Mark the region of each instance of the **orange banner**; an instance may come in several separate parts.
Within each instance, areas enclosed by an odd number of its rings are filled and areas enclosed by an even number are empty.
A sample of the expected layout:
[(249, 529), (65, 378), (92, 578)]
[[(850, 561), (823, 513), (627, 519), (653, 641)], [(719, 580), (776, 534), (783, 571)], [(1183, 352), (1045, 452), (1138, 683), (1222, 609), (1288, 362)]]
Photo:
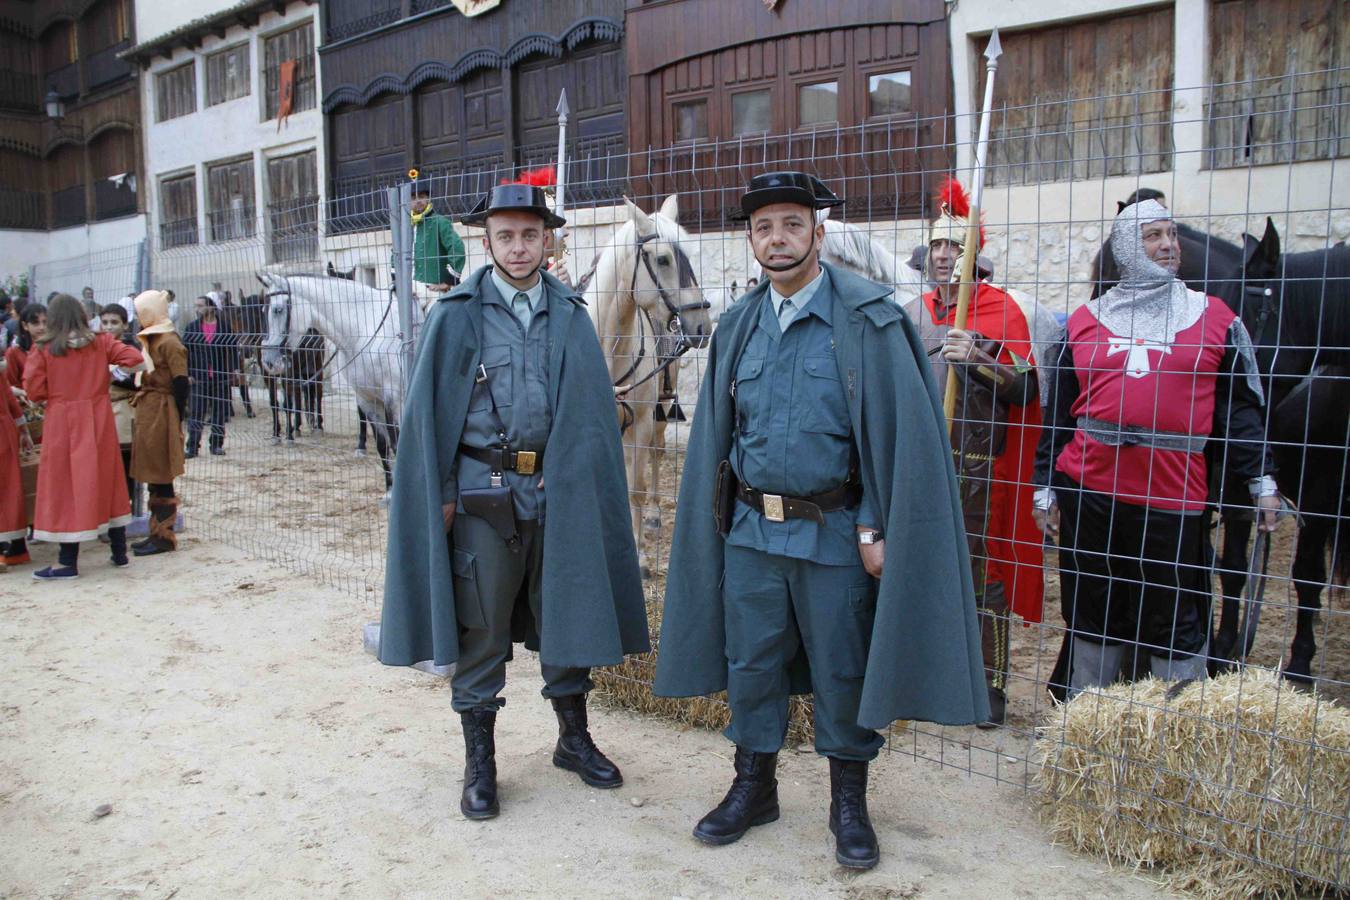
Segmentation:
[(278, 132), (292, 111), (294, 102), (295, 78), (298, 64), (296, 60), (286, 60), (281, 63), (279, 69), (279, 83)]

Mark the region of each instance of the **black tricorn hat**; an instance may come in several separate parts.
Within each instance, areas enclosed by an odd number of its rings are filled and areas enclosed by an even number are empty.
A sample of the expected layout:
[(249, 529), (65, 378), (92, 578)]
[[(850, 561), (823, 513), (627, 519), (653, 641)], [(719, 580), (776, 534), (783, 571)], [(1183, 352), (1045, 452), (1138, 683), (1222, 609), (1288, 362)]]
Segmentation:
[(749, 219), (755, 211), (765, 206), (778, 203), (791, 203), (805, 206), (813, 210), (827, 209), (842, 204), (842, 200), (837, 196), (816, 177), (800, 171), (781, 171), (754, 176), (741, 200), (741, 214), (736, 219)]
[(566, 224), (566, 220), (552, 212), (542, 187), (515, 183), (496, 185), (489, 194), (485, 195), (471, 211), (462, 217), (462, 224), (482, 227), (493, 212), (516, 211), (532, 213), (540, 216), (548, 229), (559, 228)]

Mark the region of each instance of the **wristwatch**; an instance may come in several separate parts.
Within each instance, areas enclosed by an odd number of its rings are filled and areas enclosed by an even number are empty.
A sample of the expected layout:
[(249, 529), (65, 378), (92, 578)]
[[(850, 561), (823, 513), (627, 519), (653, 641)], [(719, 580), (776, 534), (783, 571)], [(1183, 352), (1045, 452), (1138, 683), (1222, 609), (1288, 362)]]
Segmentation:
[(872, 545), (884, 539), (881, 531), (870, 530), (872, 531), (863, 531), (858, 533), (858, 542), (862, 545)]

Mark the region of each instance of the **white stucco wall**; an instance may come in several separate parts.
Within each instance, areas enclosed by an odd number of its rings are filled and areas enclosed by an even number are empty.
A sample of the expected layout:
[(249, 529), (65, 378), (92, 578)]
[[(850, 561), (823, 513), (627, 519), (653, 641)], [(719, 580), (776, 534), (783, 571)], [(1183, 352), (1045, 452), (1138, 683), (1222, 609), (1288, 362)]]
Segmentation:
[[(1088, 298), (1090, 266), (1120, 202), (1141, 185), (1163, 190), (1174, 213), (1193, 226), (1239, 243), (1243, 231), (1261, 232), (1267, 214), (1274, 218), (1287, 250), (1314, 250), (1350, 237), (1350, 176), (1344, 163), (1316, 162), (1222, 170), (1205, 169), (1204, 87), (1208, 58), (1207, 0), (1175, 0), (1174, 11), (1173, 170), (1139, 176), (990, 188), (983, 197), (988, 241), (984, 253), (998, 263), (998, 279), (1025, 289), (1056, 311), (1068, 311)], [(993, 27), (1006, 30), (1048, 25), (1116, 12), (1157, 7), (1157, 3), (1115, 0), (961, 0), (952, 11), (951, 28), (958, 176), (969, 184), (973, 135), (984, 82), (984, 65), (977, 48)]]
[(135, 288), (136, 256), (139, 244), (146, 235), (144, 216), (136, 216), (51, 231), (0, 231), (0, 279), (27, 272), (30, 266), (37, 267), (38, 280), (32, 295), (42, 300), (50, 291), (57, 290), (78, 296), (84, 286), (93, 286), (97, 301), (110, 302)]
[[(141, 80), (149, 229), (155, 249), (153, 267), (156, 283), (184, 293), (200, 293), (219, 280), (227, 289), (270, 262), (266, 248), (268, 191), (267, 160), (310, 150), (316, 151), (316, 181), (322, 210), (326, 167), (320, 99), (324, 91), (316, 84), (316, 106), (291, 115), (279, 130), (277, 119), (265, 120), (264, 39), (306, 21), (313, 21), (318, 44), (318, 6), (292, 2), (282, 15), (271, 10), (263, 14), (255, 28), (231, 27), (223, 36), (209, 35), (196, 50), (178, 49), (171, 59), (156, 58)], [(256, 223), (254, 239), (216, 243), (210, 242), (207, 168), (214, 163), (247, 156), (252, 158)], [(190, 172), (196, 175), (198, 244), (159, 251), (160, 181), (164, 176)], [(219, 50), (237, 46), (244, 41), (250, 44), (251, 87), (249, 95), (211, 106), (206, 105), (206, 57)], [(182, 64), (190, 58), (195, 60), (197, 112), (163, 122), (155, 122), (155, 74)], [(216, 0), (206, 12), (199, 8), (191, 18), (228, 8), (233, 3)]]

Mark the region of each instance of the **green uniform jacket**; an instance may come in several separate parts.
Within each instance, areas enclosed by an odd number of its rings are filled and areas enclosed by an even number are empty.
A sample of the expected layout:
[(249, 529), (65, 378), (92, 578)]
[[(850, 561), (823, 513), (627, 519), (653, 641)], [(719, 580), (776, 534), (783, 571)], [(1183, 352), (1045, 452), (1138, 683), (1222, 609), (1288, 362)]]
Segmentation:
[[(861, 727), (883, 730), (898, 718), (957, 725), (983, 721), (989, 714), (969, 557), (944, 417), (923, 348), (907, 316), (888, 299), (892, 290), (827, 265), (834, 296), (832, 313), (838, 369), (848, 400), (864, 488), (884, 522), (885, 556), (858, 718)], [(769, 287), (766, 280), (724, 313), (714, 333), (687, 450), (672, 544), (654, 690), (659, 696), (704, 696), (727, 688), (723, 597), (724, 545), (713, 519), (714, 472), (731, 451), (734, 419), (731, 385), (739, 356), (753, 333), (761, 300)], [(809, 669), (801, 652), (791, 667), (794, 693), (810, 692)]]
[[(543, 274), (550, 311), (548, 318), (549, 381), (554, 422), (542, 460), (549, 508), (543, 526), (542, 622), (534, 623), (523, 600), (524, 621), (512, 637), (539, 651), (544, 664), (581, 668), (617, 664), (625, 654), (650, 650), (644, 598), (630, 518), (625, 469), (610, 380), (594, 326), (576, 294), (551, 275)], [(442, 516), (442, 487), (452, 471), (481, 355), (483, 291), (493, 290), (486, 265), (435, 305), (426, 320), (403, 413), (389, 514), (389, 534), (379, 659), (388, 665), (411, 665), (426, 660), (445, 666), (458, 660), (458, 630), (450, 556)]]
[(414, 228), (413, 280), (432, 284), (447, 283), (452, 275), (445, 267), (449, 266), (457, 273), (463, 273), (466, 258), (464, 244), (455, 230), (451, 220), (433, 210), (428, 210), (420, 225)]

